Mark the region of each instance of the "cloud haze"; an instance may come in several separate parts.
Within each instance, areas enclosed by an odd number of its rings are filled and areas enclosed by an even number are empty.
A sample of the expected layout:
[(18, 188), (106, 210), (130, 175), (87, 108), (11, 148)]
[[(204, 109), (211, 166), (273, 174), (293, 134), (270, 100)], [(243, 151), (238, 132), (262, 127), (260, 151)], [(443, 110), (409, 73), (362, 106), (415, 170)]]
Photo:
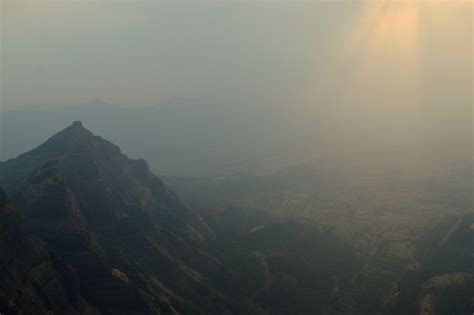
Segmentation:
[(15, 110), (26, 104), (76, 104), (98, 98), (115, 104), (136, 107), (180, 101), (190, 107), (202, 104), (229, 108), (229, 116), (234, 109), (252, 114), (254, 108), (263, 107), (284, 117), (287, 130), (285, 141), (311, 155), (323, 149), (338, 155), (361, 153), (392, 158), (396, 154), (406, 157), (424, 152), (435, 155), (443, 153), (466, 157), (472, 154), (472, 3), (468, 1), (360, 1), (346, 2), (332, 1), (300, 2), (172, 2), (58, 1), (8, 1), (2, 1), (2, 110)]

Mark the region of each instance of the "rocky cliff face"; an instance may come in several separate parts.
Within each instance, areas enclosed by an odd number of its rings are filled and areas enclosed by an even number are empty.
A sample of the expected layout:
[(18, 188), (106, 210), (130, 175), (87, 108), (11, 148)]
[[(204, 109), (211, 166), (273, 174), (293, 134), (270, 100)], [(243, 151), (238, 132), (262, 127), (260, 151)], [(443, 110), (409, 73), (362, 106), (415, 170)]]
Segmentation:
[(72, 267), (58, 256), (52, 254), (46, 244), (26, 231), (22, 217), (19, 212), (11, 203), (7, 201), (2, 189), (0, 191), (0, 250), (1, 254), (0, 259), (0, 313), (5, 314), (28, 313), (33, 314), (45, 314), (49, 312), (75, 314), (97, 314), (98, 310), (85, 301), (80, 293), (78, 275)]
[[(182, 312), (186, 313), (239, 311), (223, 293), (216, 290), (214, 275), (221, 266), (217, 260), (206, 251), (207, 241), (213, 237), (213, 233), (200, 216), (182, 202), (157, 178), (151, 173), (145, 161), (128, 159), (118, 147), (86, 130), (80, 122), (76, 122), (37, 148), (16, 158), (0, 164), (0, 184), (7, 188), (25, 217), (25, 227), (30, 234), (44, 242), (44, 248), (39, 244), (33, 252), (6, 240), (2, 252), (16, 251), (34, 256), (14, 258), (31, 263), (30, 269), (42, 266), (41, 260), (47, 261), (48, 251), (65, 263), (59, 268), (72, 271), (67, 276), (73, 278), (74, 298), (67, 296), (69, 288), (65, 288), (60, 304), (69, 307), (68, 299), (84, 300), (84, 304), (90, 304), (103, 313), (118, 314), (122, 313), (153, 314)], [(55, 311), (58, 307), (53, 303), (46, 303), (43, 308)], [(11, 293), (3, 297), (8, 305)], [(50, 271), (52, 281), (61, 282), (55, 279)], [(16, 221), (14, 214), (10, 220)]]

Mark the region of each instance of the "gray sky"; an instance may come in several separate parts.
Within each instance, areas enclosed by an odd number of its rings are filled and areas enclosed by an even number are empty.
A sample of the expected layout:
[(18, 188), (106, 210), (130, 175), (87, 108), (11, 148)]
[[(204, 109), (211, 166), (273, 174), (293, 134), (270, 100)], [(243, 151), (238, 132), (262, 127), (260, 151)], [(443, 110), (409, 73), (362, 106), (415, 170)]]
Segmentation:
[(127, 106), (143, 106), (178, 100), (193, 104), (206, 103), (240, 108), (246, 110), (255, 106), (268, 106), (269, 110), (284, 112), (288, 120), (288, 128), (294, 128), (311, 147), (311, 139), (316, 138), (319, 145), (356, 148), (349, 143), (361, 143), (374, 148), (386, 142), (391, 147), (402, 146), (407, 151), (416, 151), (420, 143), (427, 143), (429, 139), (456, 146), (456, 150), (472, 151), (472, 2), (459, 0), (391, 1), (387, 0), (359, 1), (263, 1), (259, 2), (225, 1), (162, 2), (150, 1), (42, 1), (2, 0), (1, 109), (12, 110), (26, 104), (75, 104), (98, 98), (116, 104)]
[(322, 3), (310, 4), (272, 3), (268, 2), (255, 3), (183, 2), (178, 3), (115, 1), (8, 1), (3, 1), (3, 62), (2, 66), (4, 99), (2, 104), (6, 109), (26, 104), (51, 103), (76, 103), (98, 98), (114, 103), (129, 105), (150, 105), (178, 98), (234, 103), (281, 102), (297, 98), (304, 92), (306, 80), (320, 72), (339, 44), (341, 33), (359, 9), (359, 5)]

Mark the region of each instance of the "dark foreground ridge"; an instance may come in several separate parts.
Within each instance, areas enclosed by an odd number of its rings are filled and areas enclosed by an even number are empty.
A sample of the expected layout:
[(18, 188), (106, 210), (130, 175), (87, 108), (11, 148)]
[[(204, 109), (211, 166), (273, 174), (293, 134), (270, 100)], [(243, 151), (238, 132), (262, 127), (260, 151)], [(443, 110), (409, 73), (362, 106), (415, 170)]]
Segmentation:
[[(118, 147), (85, 129), (79, 121), (71, 125), (36, 148), (14, 159), (0, 163), (0, 186), (5, 187), (12, 202), (2, 201), (1, 252), (3, 271), (0, 275), (0, 312), (4, 314), (24, 312), (67, 314), (257, 314), (280, 309), (283, 314), (302, 307), (308, 311), (320, 310), (325, 299), (329, 298), (329, 274), (343, 268), (339, 263), (315, 267), (306, 262), (299, 270), (302, 279), (316, 268), (318, 272), (313, 280), (306, 279), (304, 285), (314, 286), (312, 297), (303, 303), (296, 301), (301, 294), (296, 290), (288, 290), (287, 279), (297, 263), (293, 257), (305, 257), (303, 244), (312, 246), (312, 256), (305, 259), (317, 259), (318, 253), (330, 257), (332, 250), (326, 250), (326, 244), (336, 244), (312, 230), (304, 235), (296, 224), (283, 224), (237, 211), (225, 212), (209, 221), (218, 228), (219, 236), (198, 213), (180, 201), (178, 197), (152, 173), (144, 160), (133, 160), (124, 155)], [(256, 234), (239, 232), (252, 229), (255, 225), (262, 226)], [(338, 254), (345, 253), (338, 246)]]
[[(6, 240), (1, 252), (6, 264), (19, 267), (9, 273), (13, 279), (4, 279), (0, 302), (2, 312), (27, 311), (32, 308), (39, 313), (50, 311), (57, 313), (95, 311), (107, 313), (137, 313), (150, 314), (184, 312), (196, 310), (207, 310), (208, 305), (232, 310), (233, 306), (208, 286), (204, 274), (180, 260), (184, 253), (200, 265), (205, 265), (212, 269), (215, 264), (201, 249), (212, 234), (211, 230), (195, 212), (183, 203), (157, 178), (151, 173), (145, 161), (128, 159), (117, 146), (93, 134), (77, 121), (35, 149), (16, 158), (0, 164), (0, 184), (8, 189), (21, 213), (12, 205), (2, 204), (5, 235), (21, 242), (16, 245)], [(196, 295), (203, 298), (199, 300), (191, 299)], [(211, 304), (206, 299), (216, 301)], [(25, 277), (29, 282), (23, 284)]]
[[(363, 264), (329, 232), (311, 224), (280, 219), (259, 211), (230, 208), (217, 211), (203, 211), (205, 218), (184, 203), (160, 180), (150, 172), (147, 162), (128, 158), (117, 146), (85, 129), (79, 121), (71, 125), (36, 148), (13, 159), (0, 163), (0, 185), (6, 192), (0, 189), (0, 314), (7, 314), (322, 314), (353, 314), (382, 313), (391, 310), (395, 313), (416, 313), (420, 293), (436, 298), (440, 305), (452, 305), (452, 293), (472, 292), (473, 280), (469, 257), (472, 247), (472, 217), (467, 218), (452, 229), (442, 248), (449, 256), (434, 246), (430, 269), (446, 266), (440, 272), (406, 277), (408, 294), (401, 292), (388, 309), (367, 305), (368, 297), (376, 292), (359, 293), (360, 285), (350, 281)], [(431, 277), (448, 273), (456, 262), (456, 269), (464, 272), (441, 277)], [(441, 290), (438, 284), (447, 280), (455, 285)], [(432, 278), (422, 292), (420, 287), (428, 276)], [(471, 307), (459, 302), (459, 313)], [(469, 301), (468, 297), (462, 295), (462, 301)]]

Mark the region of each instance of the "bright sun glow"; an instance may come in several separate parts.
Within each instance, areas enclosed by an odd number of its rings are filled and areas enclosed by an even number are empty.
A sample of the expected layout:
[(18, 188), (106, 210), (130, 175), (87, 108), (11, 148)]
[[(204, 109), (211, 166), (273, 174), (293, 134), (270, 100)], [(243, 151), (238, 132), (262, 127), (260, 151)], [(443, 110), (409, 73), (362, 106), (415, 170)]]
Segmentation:
[(367, 1), (363, 10), (363, 14), (355, 28), (351, 38), (351, 45), (362, 45), (367, 49), (369, 53), (382, 54), (395, 54), (400, 57), (406, 57), (407, 54), (414, 57), (418, 50), (419, 32), (419, 8), (420, 4), (416, 1), (396, 1), (387, 0), (383, 1)]
[(419, 106), (418, 92), (420, 57), (420, 3), (416, 1), (399, 1), (386, 0), (382, 1), (366, 1), (360, 15), (351, 30), (345, 50), (353, 67), (352, 79), (349, 80), (350, 102), (362, 104), (361, 106), (367, 107), (371, 104), (368, 112), (380, 111), (389, 116), (393, 116), (405, 114), (410, 110), (412, 117)]

